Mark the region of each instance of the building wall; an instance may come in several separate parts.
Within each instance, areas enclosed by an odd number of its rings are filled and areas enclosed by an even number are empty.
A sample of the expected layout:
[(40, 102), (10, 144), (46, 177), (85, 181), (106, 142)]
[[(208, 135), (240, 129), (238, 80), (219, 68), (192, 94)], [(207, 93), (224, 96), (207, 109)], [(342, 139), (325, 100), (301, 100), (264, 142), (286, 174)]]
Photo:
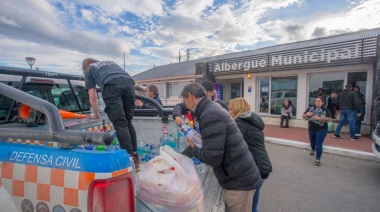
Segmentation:
[[(136, 85), (147, 87), (145, 86), (152, 84), (157, 86), (159, 91), (159, 95), (161, 99), (164, 106), (169, 106), (167, 107), (173, 106), (183, 101), (181, 97), (180, 98), (180, 94), (185, 85), (195, 81), (195, 75), (187, 75), (183, 76), (167, 78), (155, 79), (135, 81)], [(178, 91), (178, 96), (176, 97), (168, 97), (168, 93), (167, 86), (168, 83), (175, 83), (179, 86), (177, 87)]]
[[(264, 114), (259, 112), (259, 106), (258, 102), (260, 101), (259, 94), (259, 78), (264, 77), (276, 77), (297, 76), (297, 112), (296, 117), (297, 121), (293, 121), (293, 126), (302, 127), (307, 127), (302, 118), (302, 114), (308, 107), (307, 100), (308, 102), (309, 84), (309, 75), (317, 73), (325, 73), (344, 72), (346, 75), (350, 72), (356, 72), (367, 71), (366, 99), (366, 114), (363, 127), (362, 127), (365, 134), (369, 133), (371, 118), (372, 96), (373, 80), (374, 75), (373, 64), (358, 64), (360, 65), (340, 66), (310, 69), (305, 69), (285, 71), (253, 73), (252, 79), (248, 79), (246, 74), (226, 75), (220, 75), (215, 77), (217, 83), (223, 84), (224, 90), (224, 98), (227, 103), (229, 99), (231, 90), (230, 89), (231, 82), (244, 81), (244, 96), (250, 103), (252, 107), (252, 111), (262, 116), (267, 124), (279, 124), (279, 115)], [(251, 86), (251, 92), (248, 92), (248, 87)], [(344, 85), (347, 84), (345, 76)], [(346, 126), (342, 131), (347, 131)]]

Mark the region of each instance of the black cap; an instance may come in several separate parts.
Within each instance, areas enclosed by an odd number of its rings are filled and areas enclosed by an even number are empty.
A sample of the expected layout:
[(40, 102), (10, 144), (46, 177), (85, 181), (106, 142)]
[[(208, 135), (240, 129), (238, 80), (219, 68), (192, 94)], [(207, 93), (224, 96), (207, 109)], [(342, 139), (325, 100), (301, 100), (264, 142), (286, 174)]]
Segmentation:
[(213, 91), (214, 89), (214, 83), (209, 81), (204, 81), (206, 82), (202, 82), (201, 84), (206, 90), (207, 91)]

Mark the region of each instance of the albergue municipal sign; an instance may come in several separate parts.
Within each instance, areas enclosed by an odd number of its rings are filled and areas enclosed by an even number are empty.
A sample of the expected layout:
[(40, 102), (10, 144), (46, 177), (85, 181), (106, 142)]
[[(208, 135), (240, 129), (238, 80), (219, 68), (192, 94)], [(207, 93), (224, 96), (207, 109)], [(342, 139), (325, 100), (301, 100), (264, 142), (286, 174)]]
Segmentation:
[(257, 68), (263, 68), (268, 66), (268, 64), (273, 67), (276, 66), (287, 65), (300, 64), (305, 63), (305, 64), (318, 62), (322, 62), (329, 63), (333, 61), (346, 59), (357, 58), (359, 57), (359, 44), (354, 44), (353, 46), (339, 49), (330, 50), (323, 49), (304, 51), (297, 54), (290, 54), (270, 53), (268, 59), (259, 59), (247, 60), (239, 62), (227, 62), (215, 63), (213, 71), (216, 72), (223, 71), (244, 70), (246, 71)]

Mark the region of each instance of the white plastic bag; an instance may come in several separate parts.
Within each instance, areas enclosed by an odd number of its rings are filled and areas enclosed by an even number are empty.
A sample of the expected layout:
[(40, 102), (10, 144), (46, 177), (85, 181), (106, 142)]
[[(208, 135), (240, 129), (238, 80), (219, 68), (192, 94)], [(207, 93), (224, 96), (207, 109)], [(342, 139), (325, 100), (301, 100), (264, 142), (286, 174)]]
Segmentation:
[(164, 146), (160, 148), (160, 155), (155, 157), (146, 164), (143, 170), (138, 173), (137, 182), (137, 197), (142, 200), (151, 203), (159, 205), (166, 211), (203, 211), (204, 202), (203, 201), (203, 193), (202, 186), (193, 162), (190, 158), (176, 152), (169, 146)]

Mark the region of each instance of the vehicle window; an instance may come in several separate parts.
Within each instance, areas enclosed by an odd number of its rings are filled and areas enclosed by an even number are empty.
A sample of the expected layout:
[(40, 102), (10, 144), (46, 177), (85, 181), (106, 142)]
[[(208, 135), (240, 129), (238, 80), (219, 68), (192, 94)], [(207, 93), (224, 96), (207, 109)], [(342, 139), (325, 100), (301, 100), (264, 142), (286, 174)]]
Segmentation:
[[(72, 112), (79, 112), (80, 110), (76, 102), (73, 94), (67, 84), (61, 84), (39, 83), (25, 83), (22, 88), (23, 91), (37, 97), (45, 100), (57, 106), (58, 109), (64, 110)], [(83, 111), (89, 111), (91, 106), (90, 105), (87, 93), (83, 86), (73, 85), (74, 92), (78, 99), (80, 105)], [(13, 100), (2, 95), (0, 95), (0, 120), (5, 120), (5, 119), (13, 101)], [(1, 81), (5, 83), (14, 87), (18, 86), (19, 82), (15, 83)]]
[(285, 95), (285, 97), (297, 97), (297, 96), (296, 92), (286, 92)]
[[(9, 109), (10, 108), (13, 101), (13, 100), (0, 94), (0, 120), (5, 120), (7, 114)], [(19, 84), (19, 82), (8, 82), (0, 81), (2, 83), (8, 84), (9, 85), (13, 87), (17, 87)]]
[[(68, 85), (56, 85), (51, 91), (54, 100), (54, 104), (56, 105), (58, 109), (64, 110), (72, 112), (76, 112), (80, 111), (80, 110), (75, 100), (74, 94), (71, 91)], [(84, 87), (80, 86), (73, 86), (74, 91), (76, 96), (77, 96), (80, 106), (81, 106), (83, 111), (86, 111), (90, 110), (90, 105), (87, 94)]]

